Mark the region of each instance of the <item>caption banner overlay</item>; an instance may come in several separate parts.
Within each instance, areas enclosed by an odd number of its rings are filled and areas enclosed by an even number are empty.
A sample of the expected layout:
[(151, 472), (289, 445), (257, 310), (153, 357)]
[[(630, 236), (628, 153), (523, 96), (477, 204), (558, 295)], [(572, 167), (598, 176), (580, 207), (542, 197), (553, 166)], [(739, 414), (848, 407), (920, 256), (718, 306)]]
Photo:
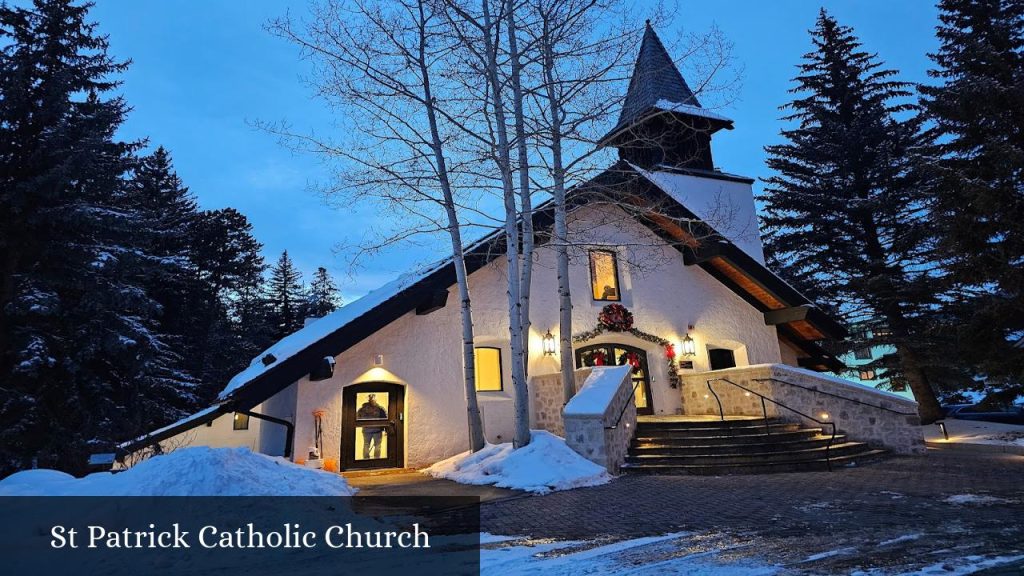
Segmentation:
[(248, 576), (288, 574), (349, 574), (388, 575), (479, 574), (480, 526), (479, 499), (462, 497), (354, 497), (0, 497), (0, 573), (16, 575), (74, 574), (78, 576), (121, 574), (184, 575), (213, 574), (244, 574)]

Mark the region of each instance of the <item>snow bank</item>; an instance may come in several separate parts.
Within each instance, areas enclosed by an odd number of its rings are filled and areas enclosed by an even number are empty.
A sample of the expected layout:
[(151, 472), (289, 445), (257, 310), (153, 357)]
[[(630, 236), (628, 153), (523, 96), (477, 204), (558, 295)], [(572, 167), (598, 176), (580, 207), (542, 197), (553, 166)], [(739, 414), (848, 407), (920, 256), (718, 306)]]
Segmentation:
[(604, 414), (615, 395), (623, 379), (627, 378), (632, 368), (629, 364), (620, 366), (608, 367), (595, 367), (588, 376), (579, 391), (564, 407), (564, 414), (581, 415), (593, 415), (600, 416)]
[(423, 472), (427, 474), (465, 484), (482, 485), (490, 484), (503, 488), (512, 488), (542, 494), (556, 491), (607, 483), (611, 479), (604, 468), (582, 457), (567, 446), (562, 438), (541, 430), (533, 430), (530, 445), (514, 451), (511, 443), (489, 444), (476, 453), (466, 452), (435, 464)]
[(302, 467), (283, 459), (254, 453), (247, 448), (225, 448), (191, 447), (148, 459), (128, 470), (115, 474), (109, 472), (92, 474), (80, 479), (52, 470), (32, 470), (16, 473), (0, 481), (0, 496), (347, 496), (356, 493), (340, 475)]

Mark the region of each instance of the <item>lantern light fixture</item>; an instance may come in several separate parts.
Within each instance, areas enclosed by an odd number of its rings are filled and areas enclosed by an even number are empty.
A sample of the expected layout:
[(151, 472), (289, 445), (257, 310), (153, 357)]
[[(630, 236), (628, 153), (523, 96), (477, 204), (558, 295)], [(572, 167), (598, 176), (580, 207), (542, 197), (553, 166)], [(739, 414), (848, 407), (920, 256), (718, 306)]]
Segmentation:
[(549, 329), (546, 334), (543, 336), (543, 340), (542, 344), (543, 348), (543, 352), (545, 356), (553, 356), (556, 351), (555, 339)]
[(687, 333), (681, 342), (681, 346), (682, 354), (688, 357), (692, 357), (696, 355), (696, 351), (694, 339)]

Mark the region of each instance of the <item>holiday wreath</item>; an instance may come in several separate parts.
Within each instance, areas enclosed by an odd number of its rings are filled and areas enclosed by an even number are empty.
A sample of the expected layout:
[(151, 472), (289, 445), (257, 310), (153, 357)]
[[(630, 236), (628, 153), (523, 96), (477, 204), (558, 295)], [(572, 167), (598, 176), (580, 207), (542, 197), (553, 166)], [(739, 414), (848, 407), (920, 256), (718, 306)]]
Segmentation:
[[(634, 320), (633, 314), (624, 306), (620, 304), (609, 304), (604, 306), (598, 315), (598, 323), (594, 329), (573, 335), (573, 343), (582, 343), (597, 337), (606, 332), (624, 332), (646, 341), (659, 344), (664, 347), (668, 368), (669, 385), (673, 388), (679, 388), (680, 379), (676, 369), (675, 350), (673, 344), (668, 340), (653, 334), (641, 331), (633, 326)], [(638, 358), (635, 362), (630, 359), (629, 363), (635, 367), (639, 365)], [(605, 360), (602, 356), (598, 365), (603, 365)]]

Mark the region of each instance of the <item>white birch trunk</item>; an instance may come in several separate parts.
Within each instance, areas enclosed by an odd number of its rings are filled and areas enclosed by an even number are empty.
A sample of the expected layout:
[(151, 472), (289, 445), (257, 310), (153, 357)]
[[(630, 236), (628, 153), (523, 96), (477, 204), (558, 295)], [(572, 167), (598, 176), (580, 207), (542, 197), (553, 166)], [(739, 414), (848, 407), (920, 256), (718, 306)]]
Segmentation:
[(429, 69), (426, 60), (426, 24), (422, 1), (418, 3), (420, 32), (420, 42), (417, 62), (421, 74), (424, 96), (424, 102), (430, 128), (431, 146), (435, 161), (448, 224), (447, 228), (451, 241), (454, 265), (459, 296), (463, 346), (464, 381), (467, 411), (467, 422), (470, 450), (475, 452), (483, 448), (485, 444), (482, 422), (477, 396), (475, 378), (475, 358), (474, 331), (471, 302), (461, 232), (458, 215), (437, 120), (437, 113), (431, 88)]
[(530, 316), (530, 305), (534, 247), (534, 231), (532, 217), (533, 211), (530, 184), (530, 171), (524, 112), (524, 100), (521, 79), (522, 64), (518, 44), (515, 10), (510, 7), (506, 10), (507, 22), (507, 30), (511, 71), (512, 102), (517, 143), (521, 229), (522, 233), (520, 283), (520, 320), (524, 361), (528, 367), (530, 329), (532, 324)]
[(541, 38), (542, 66), (547, 96), (550, 126), (548, 143), (552, 157), (552, 172), (554, 208), (554, 228), (559, 304), (559, 338), (560, 368), (564, 402), (568, 403), (575, 394), (574, 359), (572, 344), (572, 303), (569, 276), (569, 264), (565, 173), (562, 148), (561, 115), (561, 100), (555, 82), (554, 73), (555, 59), (548, 23), (545, 18)]
[(486, 62), (485, 71), (492, 94), (491, 103), (494, 115), (495, 131), (497, 138), (495, 154), (502, 182), (505, 214), (506, 253), (510, 343), (512, 358), (511, 364), (515, 406), (515, 429), (513, 444), (515, 448), (526, 446), (530, 441), (529, 414), (529, 393), (526, 382), (520, 293), (519, 248), (516, 197), (514, 189), (510, 157), (510, 152), (501, 83), (498, 74), (497, 52), (499, 39), (497, 22), (491, 18), (489, 0), (483, 0), (484, 36)]

